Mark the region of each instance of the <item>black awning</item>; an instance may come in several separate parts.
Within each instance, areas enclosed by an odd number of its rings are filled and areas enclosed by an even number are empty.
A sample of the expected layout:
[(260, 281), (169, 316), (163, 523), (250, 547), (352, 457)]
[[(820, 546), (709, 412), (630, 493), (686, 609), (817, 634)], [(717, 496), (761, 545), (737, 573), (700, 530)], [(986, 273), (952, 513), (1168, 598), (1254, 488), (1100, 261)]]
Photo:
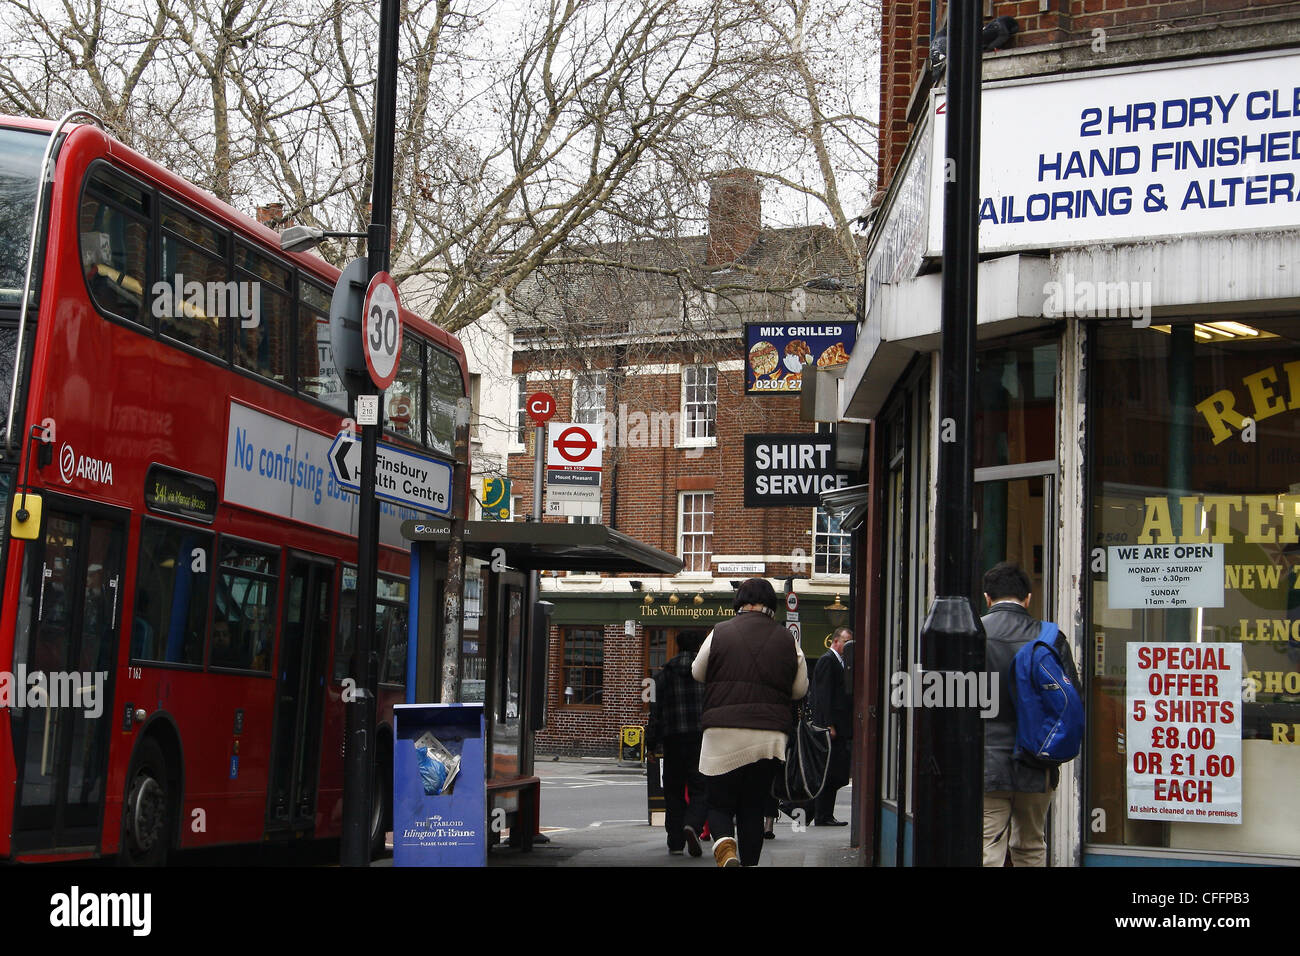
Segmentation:
[[(467, 556), (490, 560), (494, 548), (505, 548), (507, 565), (517, 569), (532, 570), (646, 573), (676, 575), (684, 567), (681, 559), (600, 524), (557, 524), (525, 522), (470, 521), (465, 523), (464, 547)], [(404, 521), (401, 531), (405, 540), (445, 545), (450, 537), (451, 523), (429, 519)]]
[(830, 513), (840, 517), (840, 530), (847, 532), (855, 530), (866, 517), (870, 504), (870, 490), (868, 484), (865, 483), (822, 493), (820, 496), (823, 509)]

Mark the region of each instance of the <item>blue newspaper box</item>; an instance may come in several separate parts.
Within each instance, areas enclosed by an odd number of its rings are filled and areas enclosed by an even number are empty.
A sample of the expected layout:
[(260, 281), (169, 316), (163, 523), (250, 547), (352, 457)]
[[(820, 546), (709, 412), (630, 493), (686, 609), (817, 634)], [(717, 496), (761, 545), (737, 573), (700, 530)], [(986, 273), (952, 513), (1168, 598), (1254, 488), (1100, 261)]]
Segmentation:
[[(485, 866), (487, 856), (485, 766), (484, 752), (485, 734), (484, 709), (481, 703), (462, 704), (399, 704), (394, 706), (393, 855), (394, 866)], [(455, 769), (457, 756), (460, 763), (451, 776), (448, 765)]]

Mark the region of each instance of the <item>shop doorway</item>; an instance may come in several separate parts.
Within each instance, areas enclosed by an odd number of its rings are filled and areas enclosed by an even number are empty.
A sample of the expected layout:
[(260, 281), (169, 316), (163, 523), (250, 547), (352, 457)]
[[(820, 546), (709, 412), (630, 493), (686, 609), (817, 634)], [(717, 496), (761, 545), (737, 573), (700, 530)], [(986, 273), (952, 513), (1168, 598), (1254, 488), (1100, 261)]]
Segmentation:
[(1053, 591), (1056, 579), (1055, 534), (1056, 512), (1054, 491), (1057, 466), (1054, 460), (976, 469), (973, 493), (975, 555), (972, 564), (971, 597), (977, 612), (983, 614), (987, 607), (983, 593), (982, 579), (985, 571), (1002, 561), (1015, 562), (1028, 574), (1031, 584), (1030, 615), (1037, 619), (1050, 620), (1054, 609)]

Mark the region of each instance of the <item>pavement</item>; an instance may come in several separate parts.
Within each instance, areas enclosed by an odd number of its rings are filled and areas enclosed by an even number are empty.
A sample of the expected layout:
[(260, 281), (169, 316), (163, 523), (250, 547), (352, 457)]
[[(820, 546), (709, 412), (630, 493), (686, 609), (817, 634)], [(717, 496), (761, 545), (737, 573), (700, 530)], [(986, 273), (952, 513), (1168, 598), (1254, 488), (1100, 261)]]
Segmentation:
[[(702, 857), (669, 856), (663, 825), (651, 826), (647, 818), (647, 786), (644, 768), (622, 767), (611, 759), (550, 758), (538, 755), (533, 771), (541, 780), (541, 830), (550, 842), (536, 843), (530, 854), (504, 845), (490, 849), (489, 867), (714, 867), (711, 842), (704, 842)], [(849, 847), (849, 827), (812, 827), (782, 815), (773, 829), (777, 838), (764, 842), (760, 867), (856, 866), (857, 851)], [(850, 812), (849, 786), (838, 792), (836, 818), (848, 821)]]

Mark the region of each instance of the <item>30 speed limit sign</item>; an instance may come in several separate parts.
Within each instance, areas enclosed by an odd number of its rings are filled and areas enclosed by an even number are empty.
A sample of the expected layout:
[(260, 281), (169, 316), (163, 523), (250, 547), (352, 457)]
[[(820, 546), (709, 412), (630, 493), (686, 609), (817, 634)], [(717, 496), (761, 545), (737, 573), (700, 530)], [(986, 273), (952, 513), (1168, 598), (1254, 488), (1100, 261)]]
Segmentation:
[(372, 380), (377, 388), (384, 390), (394, 381), (398, 368), (402, 338), (402, 326), (399, 313), (399, 301), (396, 284), (388, 272), (379, 272), (370, 281), (364, 302), (364, 319), (363, 330), (366, 363)]

